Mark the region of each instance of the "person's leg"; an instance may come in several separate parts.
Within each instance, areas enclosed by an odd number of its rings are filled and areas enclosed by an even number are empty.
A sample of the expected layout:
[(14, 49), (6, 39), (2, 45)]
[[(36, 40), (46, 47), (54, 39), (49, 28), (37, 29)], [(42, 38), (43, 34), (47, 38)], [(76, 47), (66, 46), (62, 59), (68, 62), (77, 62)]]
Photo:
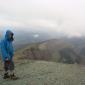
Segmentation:
[(4, 64), (4, 72), (5, 70), (4, 75), (3, 79), (4, 77), (4, 79), (9, 78), (9, 72), (8, 74), (9, 69), (9, 65), (7, 61), (5, 61)]
[(14, 80), (18, 79), (18, 77), (16, 77), (14, 70), (15, 69), (14, 62), (12, 60), (10, 63), (10, 78)]

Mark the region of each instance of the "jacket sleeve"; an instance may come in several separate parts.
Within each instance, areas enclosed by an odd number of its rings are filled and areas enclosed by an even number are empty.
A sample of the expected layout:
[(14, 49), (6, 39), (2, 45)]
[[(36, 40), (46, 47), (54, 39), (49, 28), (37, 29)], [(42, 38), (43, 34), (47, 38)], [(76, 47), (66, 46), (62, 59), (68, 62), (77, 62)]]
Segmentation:
[(1, 51), (3, 60), (6, 60), (4, 59), (9, 58), (9, 55), (7, 51), (6, 43), (7, 42), (3, 41), (1, 43)]
[(12, 43), (13, 42), (8, 42), (7, 45), (7, 50), (9, 54), (10, 58), (11, 59), (14, 55), (14, 49)]
[(1, 40), (0, 42), (0, 58), (1, 56)]

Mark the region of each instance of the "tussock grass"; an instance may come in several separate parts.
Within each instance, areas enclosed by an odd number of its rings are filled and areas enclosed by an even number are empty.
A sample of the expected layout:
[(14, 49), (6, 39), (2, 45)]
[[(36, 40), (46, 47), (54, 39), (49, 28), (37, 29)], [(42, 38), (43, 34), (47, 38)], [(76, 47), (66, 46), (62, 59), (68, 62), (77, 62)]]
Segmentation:
[[(0, 85), (85, 85), (85, 66), (83, 66), (75, 64), (64, 64), (52, 62), (40, 61), (32, 61), (26, 60), (22, 60), (17, 63), (16, 64), (16, 73), (18, 77), (19, 75), (20, 79), (15, 81), (11, 80), (7, 79), (9, 80), (3, 80), (0, 76)], [(0, 73), (1, 75), (1, 71)]]

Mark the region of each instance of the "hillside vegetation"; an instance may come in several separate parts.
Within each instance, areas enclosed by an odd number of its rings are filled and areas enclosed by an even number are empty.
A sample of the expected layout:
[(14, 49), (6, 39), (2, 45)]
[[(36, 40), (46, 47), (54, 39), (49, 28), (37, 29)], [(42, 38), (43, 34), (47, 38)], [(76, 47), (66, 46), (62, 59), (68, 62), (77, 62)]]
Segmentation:
[(64, 40), (58, 39), (60, 40), (55, 39), (51, 40), (50, 40), (35, 44), (23, 46), (25, 47), (23, 49), (19, 49), (16, 54), (20, 54), (16, 56), (20, 56), (18, 58), (22, 59), (26, 58), (24, 59), (39, 60), (51, 61), (56, 62), (67, 63), (71, 64), (78, 63), (79, 64), (84, 63), (85, 59), (79, 52), (78, 50), (77, 52), (78, 48), (73, 45), (69, 43)]
[(15, 81), (9, 79), (5, 80), (1, 77), (3, 77), (3, 66), (0, 62), (0, 85), (85, 85), (85, 66), (81, 64), (81, 61), (82, 57), (78, 53), (76, 48), (72, 45), (63, 41), (59, 40), (59, 41), (54, 40), (50, 40), (48, 41), (47, 41), (35, 44), (27, 45), (20, 49), (16, 50), (14, 58), (15, 64), (16, 69), (15, 70), (17, 76), (19, 76), (19, 79)]
[[(76, 64), (63, 64), (52, 62), (40, 61), (36, 61), (22, 60), (18, 60), (20, 61), (16, 62), (16, 72), (17, 76), (18, 76), (21, 78), (15, 81), (9, 79), (5, 80), (3, 80), (1, 76), (0, 77), (0, 85), (85, 85), (85, 66), (81, 66)], [(1, 75), (2, 75), (2, 71), (0, 71), (0, 75)]]

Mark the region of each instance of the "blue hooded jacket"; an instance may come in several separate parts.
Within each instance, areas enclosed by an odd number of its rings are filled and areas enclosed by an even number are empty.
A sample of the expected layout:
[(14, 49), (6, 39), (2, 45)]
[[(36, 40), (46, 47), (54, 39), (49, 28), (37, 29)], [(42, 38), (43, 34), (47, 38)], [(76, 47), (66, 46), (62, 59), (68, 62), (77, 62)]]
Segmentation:
[(14, 33), (9, 30), (7, 31), (6, 32), (5, 37), (1, 42), (1, 48), (2, 60), (5, 61), (6, 59), (7, 58), (12, 61), (13, 55), (14, 55), (14, 51), (13, 47), (12, 42), (9, 38), (10, 38), (9, 35), (10, 33)]

